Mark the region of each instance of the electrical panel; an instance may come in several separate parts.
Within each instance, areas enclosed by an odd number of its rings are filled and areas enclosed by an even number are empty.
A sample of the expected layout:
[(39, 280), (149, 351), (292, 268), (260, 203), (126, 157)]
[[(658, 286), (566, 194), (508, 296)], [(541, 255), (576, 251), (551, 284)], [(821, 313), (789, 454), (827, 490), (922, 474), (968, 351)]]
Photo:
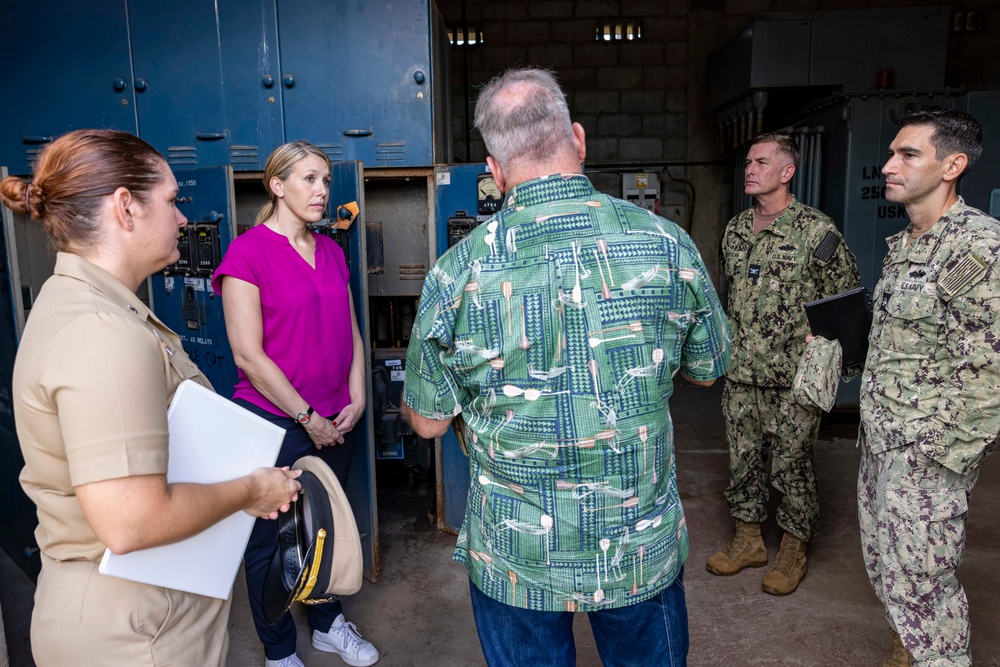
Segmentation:
[(235, 233), (235, 217), (232, 192), (232, 170), (228, 167), (207, 167), (196, 169), (174, 171), (179, 187), (177, 206), (189, 223), (180, 229), (178, 243), (180, 254), (179, 260), (149, 279), (150, 298), (152, 310), (164, 323), (178, 334), (188, 355), (208, 378), (217, 392), (229, 397), (237, 378), (237, 371), (226, 333), (221, 297), (213, 292), (210, 279)]
[(404, 436), (412, 435), (412, 431), (400, 415), (401, 398), (403, 383), (405, 376), (405, 348), (378, 349), (373, 350), (372, 379), (373, 409), (376, 417), (374, 427), (376, 438), (376, 459), (404, 459), (405, 449)]
[[(436, 168), (437, 254), (441, 255), (502, 207), (503, 196), (484, 164), (443, 165)], [(469, 485), (468, 460), (458, 442), (452, 428), (442, 436), (437, 465), (438, 479), (442, 480), (443, 488), (439, 489), (436, 521), (439, 529), (457, 533), (464, 517)]]
[(660, 184), (657, 174), (651, 173), (627, 173), (622, 175), (622, 191), (624, 199), (659, 216), (660, 198)]
[(447, 219), (447, 228), (448, 246), (449, 248), (455, 245), (467, 236), (478, 225), (478, 221), (476, 217), (469, 216), (465, 210), (457, 210), (455, 214)]
[(178, 243), (180, 258), (173, 264), (164, 269), (164, 275), (189, 277), (194, 276), (210, 277), (221, 262), (220, 227), (218, 222), (212, 223), (192, 224), (189, 220), (189, 224), (181, 228)]

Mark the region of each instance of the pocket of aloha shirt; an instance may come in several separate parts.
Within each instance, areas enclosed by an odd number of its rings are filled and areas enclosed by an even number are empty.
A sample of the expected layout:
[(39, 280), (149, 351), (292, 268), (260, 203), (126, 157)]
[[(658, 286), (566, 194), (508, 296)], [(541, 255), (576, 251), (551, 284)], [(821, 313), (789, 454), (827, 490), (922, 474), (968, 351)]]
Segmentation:
[(968, 509), (966, 489), (949, 487), (937, 489), (902, 487), (893, 485), (886, 488), (885, 501), (889, 516), (886, 527), (880, 526), (880, 532), (888, 530), (879, 537), (883, 547), (892, 554), (897, 565), (912, 583), (934, 585), (930, 580), (944, 573), (955, 570), (961, 561), (965, 540), (965, 516)]
[(842, 349), (839, 341), (816, 336), (808, 343), (798, 365), (792, 386), (792, 395), (795, 401), (804, 407), (818, 409), (828, 412), (833, 408), (836, 399), (838, 384), (841, 377)]

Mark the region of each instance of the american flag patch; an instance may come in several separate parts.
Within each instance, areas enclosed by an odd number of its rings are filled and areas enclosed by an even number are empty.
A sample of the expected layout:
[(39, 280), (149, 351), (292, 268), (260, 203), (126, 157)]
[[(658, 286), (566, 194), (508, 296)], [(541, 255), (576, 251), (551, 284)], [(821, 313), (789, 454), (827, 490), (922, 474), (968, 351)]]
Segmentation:
[(833, 256), (839, 246), (841, 241), (839, 236), (834, 231), (828, 231), (820, 243), (813, 252), (813, 256), (823, 262), (828, 262)]
[(967, 287), (982, 278), (989, 269), (989, 264), (984, 260), (973, 253), (969, 253), (958, 263), (940, 283), (940, 287), (950, 296), (954, 296), (962, 291)]

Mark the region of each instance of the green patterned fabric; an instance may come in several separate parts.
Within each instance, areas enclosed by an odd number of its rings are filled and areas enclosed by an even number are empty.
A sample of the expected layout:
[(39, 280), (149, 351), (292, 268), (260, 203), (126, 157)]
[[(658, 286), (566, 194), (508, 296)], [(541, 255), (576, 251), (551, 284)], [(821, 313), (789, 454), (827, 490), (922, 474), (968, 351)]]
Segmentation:
[(465, 519), (455, 553), (477, 587), (492, 598), (519, 607), (548, 611), (589, 611), (630, 605), (652, 597), (673, 582), (689, 551), (687, 533), (676, 484), (672, 426), (667, 405), (678, 369), (694, 379), (709, 380), (723, 375), (728, 367), (729, 337), (725, 316), (698, 252), (688, 235), (674, 224), (626, 202), (596, 192), (585, 175), (555, 175), (519, 184), (506, 195), (504, 208), (440, 259), (426, 280), (408, 350), (404, 401), (422, 416), (440, 419), (463, 413), (468, 432), (471, 482)]

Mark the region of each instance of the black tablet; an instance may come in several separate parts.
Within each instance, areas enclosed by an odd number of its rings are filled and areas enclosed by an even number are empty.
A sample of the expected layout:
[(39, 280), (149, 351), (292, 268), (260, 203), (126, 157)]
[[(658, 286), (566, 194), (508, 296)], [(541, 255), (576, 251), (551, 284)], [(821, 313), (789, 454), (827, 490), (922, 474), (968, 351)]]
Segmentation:
[(805, 309), (812, 334), (831, 340), (835, 339), (840, 342), (843, 353), (843, 368), (865, 364), (868, 347), (868, 338), (872, 320), (870, 299), (867, 288), (861, 287), (805, 304)]

